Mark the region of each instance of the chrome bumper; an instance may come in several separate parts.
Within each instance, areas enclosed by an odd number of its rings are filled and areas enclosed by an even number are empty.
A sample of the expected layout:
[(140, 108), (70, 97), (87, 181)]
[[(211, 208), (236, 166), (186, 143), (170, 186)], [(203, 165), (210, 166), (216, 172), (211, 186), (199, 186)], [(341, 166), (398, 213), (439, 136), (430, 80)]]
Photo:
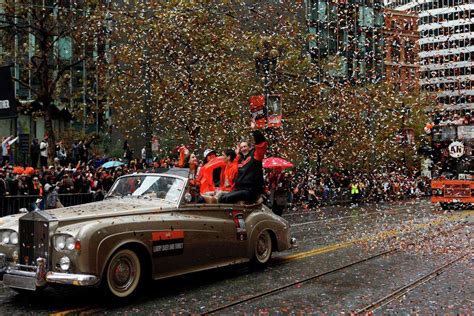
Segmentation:
[(46, 282), (51, 283), (80, 286), (93, 286), (99, 284), (99, 278), (93, 275), (79, 274), (60, 273), (54, 272), (48, 272), (46, 276)]
[[(4, 286), (14, 288), (29, 290), (33, 291), (40, 287), (44, 287), (49, 283), (80, 286), (93, 286), (99, 283), (99, 278), (93, 275), (50, 272), (45, 271), (45, 258), (38, 258), (36, 266), (29, 266), (16, 264), (0, 266), (0, 272), (3, 272), (3, 280)], [(2, 261), (2, 257), (0, 255), (0, 261)]]
[(292, 237), (290, 239), (290, 249), (296, 248), (298, 247), (297, 240), (296, 238)]

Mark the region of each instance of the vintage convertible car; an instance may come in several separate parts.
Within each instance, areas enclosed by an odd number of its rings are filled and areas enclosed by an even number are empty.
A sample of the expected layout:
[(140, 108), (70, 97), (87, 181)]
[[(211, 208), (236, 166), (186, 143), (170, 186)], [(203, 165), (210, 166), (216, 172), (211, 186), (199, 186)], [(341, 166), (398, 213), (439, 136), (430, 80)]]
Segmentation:
[(294, 242), (290, 235), (288, 222), (257, 201), (254, 205), (234, 204), (197, 204), (191, 201), (186, 169), (172, 169), (165, 173), (148, 173), (128, 175), (118, 178), (104, 201), (64, 208), (13, 215), (0, 219), (0, 272), (5, 286), (25, 293), (53, 284), (84, 286), (102, 286), (110, 295), (121, 298), (134, 294), (140, 283), (148, 278), (159, 279), (212, 268), (245, 262), (263, 265), (268, 262), (273, 251), (282, 251), (290, 248)]

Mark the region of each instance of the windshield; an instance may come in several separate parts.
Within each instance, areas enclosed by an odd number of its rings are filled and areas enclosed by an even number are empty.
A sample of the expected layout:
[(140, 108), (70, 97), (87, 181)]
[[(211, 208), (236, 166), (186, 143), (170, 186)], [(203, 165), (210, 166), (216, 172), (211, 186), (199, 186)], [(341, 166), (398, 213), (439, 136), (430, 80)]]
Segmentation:
[(157, 175), (138, 175), (136, 176), (129, 176), (118, 179), (110, 191), (107, 197), (129, 197), (158, 199), (177, 204), (184, 189), (185, 183), (182, 179), (172, 177)]

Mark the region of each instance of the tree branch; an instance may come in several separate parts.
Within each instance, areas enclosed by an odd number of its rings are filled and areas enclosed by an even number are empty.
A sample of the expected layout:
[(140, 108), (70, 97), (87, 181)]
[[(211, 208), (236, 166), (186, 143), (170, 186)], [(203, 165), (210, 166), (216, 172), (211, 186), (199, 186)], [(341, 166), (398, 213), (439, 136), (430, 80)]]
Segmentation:
[(12, 80), (19, 83), (19, 84), (23, 86), (34, 93), (34, 94), (38, 95), (38, 94), (37, 90), (34, 89), (28, 84), (23, 81), (16, 78), (12, 77)]
[(62, 77), (65, 72), (75, 66), (79, 64), (85, 60), (85, 57), (83, 57), (75, 62), (63, 67), (58, 72), (55, 79), (53, 81), (51, 85), (51, 88), (55, 87), (58, 82)]

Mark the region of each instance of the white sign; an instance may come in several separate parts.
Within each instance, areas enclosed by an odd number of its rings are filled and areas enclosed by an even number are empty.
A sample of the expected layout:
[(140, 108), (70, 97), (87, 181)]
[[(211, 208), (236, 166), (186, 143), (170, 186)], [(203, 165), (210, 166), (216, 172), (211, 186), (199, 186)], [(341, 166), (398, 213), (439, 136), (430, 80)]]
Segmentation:
[(462, 126), (458, 126), (458, 135), (459, 139), (467, 140), (471, 140), (474, 139), (474, 125), (466, 125)]
[(152, 143), (152, 151), (156, 152), (159, 151), (159, 143), (158, 138), (154, 137), (153, 136)]
[(465, 149), (463, 143), (462, 143), (458, 141), (453, 141), (449, 146), (449, 152), (450, 156), (454, 158), (458, 158), (464, 155)]
[(0, 100), (0, 109), (10, 109), (9, 100)]

